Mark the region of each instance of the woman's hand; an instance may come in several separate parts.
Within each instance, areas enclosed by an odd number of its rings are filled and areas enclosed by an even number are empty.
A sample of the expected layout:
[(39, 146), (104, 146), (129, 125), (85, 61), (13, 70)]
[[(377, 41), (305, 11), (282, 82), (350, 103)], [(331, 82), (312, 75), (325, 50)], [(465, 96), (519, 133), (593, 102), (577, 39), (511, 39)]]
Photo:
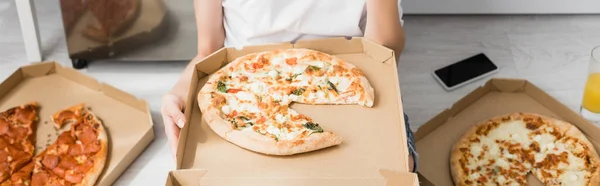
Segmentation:
[(190, 86), (191, 79), (194, 72), (194, 68), (197, 62), (201, 61), (206, 55), (199, 55), (192, 59), (191, 61), (186, 67), (175, 86), (166, 94), (162, 97), (161, 113), (163, 120), (165, 131), (171, 151), (174, 157), (176, 157), (178, 143), (180, 132), (186, 122), (185, 114), (185, 107)]
[(182, 98), (173, 93), (170, 92), (164, 95), (162, 99), (161, 112), (165, 129), (165, 131), (173, 157), (177, 157), (176, 156), (178, 141), (180, 133), (180, 129), (184, 126), (185, 122), (184, 109), (185, 103), (185, 99)]
[(225, 34), (223, 26), (223, 20), (221, 0), (194, 0), (194, 6), (197, 30), (198, 54), (187, 66), (181, 75), (178, 81), (171, 91), (162, 97), (161, 113), (163, 118), (163, 122), (171, 151), (174, 157), (176, 157), (178, 143), (180, 132), (186, 122), (184, 114), (186, 102), (188, 95), (191, 79), (194, 72), (194, 68), (197, 62), (201, 61), (206, 56), (223, 47), (224, 43)]

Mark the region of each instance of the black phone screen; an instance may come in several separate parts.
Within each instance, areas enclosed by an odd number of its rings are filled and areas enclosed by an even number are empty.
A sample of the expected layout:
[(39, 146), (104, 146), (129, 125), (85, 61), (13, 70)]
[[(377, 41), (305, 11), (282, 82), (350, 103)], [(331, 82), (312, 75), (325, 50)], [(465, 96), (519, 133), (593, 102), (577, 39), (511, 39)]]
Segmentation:
[(450, 65), (440, 69), (436, 70), (435, 73), (440, 79), (448, 87), (452, 87), (479, 76), (485, 74), (498, 68), (488, 57), (482, 53), (466, 59)]

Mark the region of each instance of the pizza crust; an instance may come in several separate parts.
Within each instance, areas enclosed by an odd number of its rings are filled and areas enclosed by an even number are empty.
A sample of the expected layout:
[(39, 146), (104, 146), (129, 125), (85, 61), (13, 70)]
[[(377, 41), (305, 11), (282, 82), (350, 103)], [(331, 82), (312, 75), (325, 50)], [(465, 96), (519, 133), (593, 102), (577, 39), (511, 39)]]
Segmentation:
[(307, 152), (340, 144), (342, 140), (342, 138), (330, 132), (316, 133), (311, 134), (308, 138), (282, 141), (277, 141), (273, 139), (259, 134), (259, 133), (249, 130), (233, 130), (225, 134), (225, 138), (229, 141), (243, 148), (253, 151), (269, 155), (289, 155)]
[(211, 93), (203, 93), (198, 95), (198, 100), (200, 104), (200, 108), (204, 119), (212, 130), (221, 137), (226, 138), (226, 133), (232, 131), (231, 123), (225, 120), (220, 116), (221, 110), (211, 104)]
[(76, 185), (87, 186), (94, 186), (97, 181), (102, 173), (105, 167), (106, 161), (108, 154), (108, 136), (103, 124), (94, 114), (94, 122), (99, 124), (98, 131), (98, 140), (100, 141), (101, 147), (99, 151), (95, 154), (93, 158), (94, 164), (91, 170), (88, 171), (81, 183)]
[[(465, 133), (462, 136), (459, 140), (453, 147), (451, 152), (450, 165), (450, 169), (452, 177), (454, 183), (457, 183), (457, 186), (461, 186), (464, 181), (459, 178), (466, 178), (467, 176), (462, 170), (460, 164), (460, 159), (462, 154), (460, 150), (460, 148), (461, 148), (468, 144), (469, 138), (471, 136), (475, 134), (476, 134), (477, 128), (486, 124), (487, 124), (487, 122), (483, 122), (472, 127)], [(491, 120), (495, 120), (495, 117), (494, 119)]]

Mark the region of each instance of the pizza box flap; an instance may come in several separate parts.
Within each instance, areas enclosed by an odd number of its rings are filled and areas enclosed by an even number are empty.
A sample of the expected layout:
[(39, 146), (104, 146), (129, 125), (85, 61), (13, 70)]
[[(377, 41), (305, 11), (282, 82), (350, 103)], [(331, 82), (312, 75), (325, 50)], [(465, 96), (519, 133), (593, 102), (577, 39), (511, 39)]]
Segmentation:
[[(533, 84), (523, 79), (493, 78), (484, 85), (476, 89), (458, 101), (450, 108), (445, 110), (421, 126), (415, 134), (417, 150), (419, 154), (419, 175), (429, 183), (421, 182), (422, 186), (449, 186), (453, 185), (451, 178), (449, 161), (451, 148), (467, 129), (478, 123), (494, 116), (517, 112), (531, 112), (557, 118), (573, 124), (579, 128), (589, 139), (596, 149), (600, 149), (600, 128), (584, 119), (576, 112), (572, 110)], [(542, 185), (531, 173), (528, 177), (529, 185), (536, 186)]]
[[(245, 47), (241, 49), (231, 48), (224, 48), (197, 62), (190, 86), (190, 90), (186, 107), (186, 123), (181, 132), (177, 154), (177, 169), (201, 169), (207, 171), (203, 179), (209, 180), (224, 179), (264, 179), (311, 180), (304, 178), (338, 180), (342, 186), (345, 179), (380, 179), (379, 169), (400, 172), (408, 172), (408, 151), (398, 81), (395, 56), (391, 50), (362, 38), (332, 38), (304, 41), (293, 43), (279, 43)], [(375, 89), (376, 95), (374, 107), (368, 108), (357, 106), (315, 106), (292, 103), (291, 108), (312, 118), (328, 129), (343, 136), (345, 140), (341, 145), (311, 152), (290, 156), (268, 156), (246, 150), (226, 141), (214, 133), (202, 118), (197, 102), (197, 92), (206, 83), (207, 77), (229, 62), (246, 54), (284, 48), (306, 48), (326, 52), (345, 59), (361, 68)], [(342, 122), (348, 125), (335, 125)]]
[(205, 185), (226, 186), (249, 185), (274, 186), (279, 186), (283, 185), (290, 186), (321, 185), (333, 185), (356, 186), (374, 185), (391, 186), (399, 185), (408, 186), (418, 186), (419, 182), (417, 174), (413, 173), (399, 172), (380, 170), (380, 177), (376, 178), (302, 178), (292, 179), (270, 178), (265, 179), (245, 178), (238, 178), (234, 179), (228, 178), (203, 178), (203, 176), (207, 174), (208, 171), (204, 169), (184, 169), (182, 170), (175, 170), (170, 172), (167, 179), (166, 186), (201, 186)]
[(58, 62), (41, 62), (21, 67), (0, 84), (0, 111), (29, 102), (34, 101), (40, 104), (38, 128), (36, 135), (36, 153), (40, 152), (55, 140), (60, 131), (65, 131), (67, 127), (59, 131), (55, 130), (50, 119), (51, 115), (65, 108), (82, 103), (86, 104), (103, 122), (110, 140), (109, 145), (107, 163), (96, 185), (111, 185), (126, 169), (154, 138), (153, 123), (147, 103), (109, 85), (100, 82), (74, 69), (62, 67)]

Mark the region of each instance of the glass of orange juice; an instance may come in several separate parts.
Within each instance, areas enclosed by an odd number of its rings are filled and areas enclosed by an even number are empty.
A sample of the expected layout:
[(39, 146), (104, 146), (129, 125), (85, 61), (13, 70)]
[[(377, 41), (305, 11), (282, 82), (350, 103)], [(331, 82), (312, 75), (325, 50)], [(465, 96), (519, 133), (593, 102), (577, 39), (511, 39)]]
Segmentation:
[(592, 51), (591, 56), (588, 76), (585, 87), (584, 92), (582, 103), (581, 111), (581, 115), (585, 118), (593, 122), (600, 122), (600, 46), (596, 46)]

